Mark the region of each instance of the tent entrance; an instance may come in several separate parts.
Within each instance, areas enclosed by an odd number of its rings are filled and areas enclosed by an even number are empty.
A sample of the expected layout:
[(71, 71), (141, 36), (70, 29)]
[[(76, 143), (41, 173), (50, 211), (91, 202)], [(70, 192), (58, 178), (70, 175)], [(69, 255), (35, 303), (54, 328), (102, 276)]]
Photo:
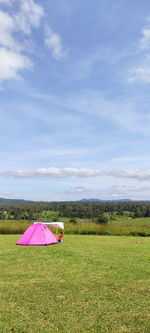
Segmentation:
[[(64, 238), (64, 222), (34, 222), (34, 224), (36, 224), (41, 223), (44, 227), (44, 225), (49, 227), (51, 231), (51, 227), (52, 229), (52, 230), (55, 234), (55, 236), (58, 242), (63, 242)], [(56, 230), (56, 232), (53, 231)]]

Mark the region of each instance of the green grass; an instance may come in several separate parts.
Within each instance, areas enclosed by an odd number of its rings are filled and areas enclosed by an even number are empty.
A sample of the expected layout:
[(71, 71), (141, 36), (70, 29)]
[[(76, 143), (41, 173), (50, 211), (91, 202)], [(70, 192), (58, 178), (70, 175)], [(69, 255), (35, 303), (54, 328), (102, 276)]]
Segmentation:
[(59, 332), (72, 333), (79, 332), (118, 333), (123, 332), (132, 333), (137, 332), (141, 333), (150, 331), (150, 314), (149, 316), (150, 302), (149, 294), (150, 288), (150, 239), (148, 238), (105, 236), (74, 236), (66, 235), (64, 244), (42, 247), (30, 247), (16, 246), (15, 244), (18, 239), (18, 235), (0, 235), (1, 291), (0, 302), (1, 306), (0, 333), (14, 332), (27, 333), (43, 333)]
[(150, 229), (150, 217), (138, 218), (133, 218), (133, 219), (129, 217), (120, 218), (120, 216), (118, 219), (111, 222), (110, 224), (112, 225), (129, 226), (136, 226), (149, 227)]
[[(90, 235), (116, 235), (121, 236), (119, 235), (136, 236), (150, 236), (150, 226), (149, 224), (144, 222), (143, 224), (137, 223), (139, 224), (134, 223), (129, 225), (127, 223), (121, 224), (123, 223), (110, 223), (106, 225), (101, 224), (89, 223), (80, 223), (73, 225), (75, 224), (67, 223), (66, 221), (65, 226), (65, 234)], [(0, 234), (20, 234), (24, 232), (33, 222), (31, 221), (1, 221), (0, 224)], [(56, 227), (52, 230), (56, 233)]]

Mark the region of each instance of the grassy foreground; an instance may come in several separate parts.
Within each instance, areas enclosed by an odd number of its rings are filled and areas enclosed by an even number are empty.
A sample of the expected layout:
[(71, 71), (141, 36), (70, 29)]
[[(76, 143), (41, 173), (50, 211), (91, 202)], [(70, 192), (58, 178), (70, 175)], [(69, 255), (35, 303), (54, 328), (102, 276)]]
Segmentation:
[(131, 332), (150, 332), (150, 317), (149, 313), (150, 305), (150, 239), (137, 237), (96, 236), (66, 235), (64, 244), (42, 247), (30, 247), (16, 246), (15, 244), (19, 237), (16, 235), (0, 235), (1, 292), (0, 301), (1, 306), (0, 333), (13, 332), (27, 333), (34, 332), (38, 333), (65, 332), (91, 332), (108, 333)]

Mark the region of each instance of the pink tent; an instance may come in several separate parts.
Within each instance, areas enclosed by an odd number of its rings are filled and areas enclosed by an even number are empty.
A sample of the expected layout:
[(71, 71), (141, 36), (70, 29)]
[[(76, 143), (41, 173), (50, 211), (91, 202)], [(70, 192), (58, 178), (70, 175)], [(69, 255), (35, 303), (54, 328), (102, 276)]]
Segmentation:
[(58, 242), (55, 236), (51, 230), (45, 225), (41, 223), (37, 223), (33, 224), (27, 229), (19, 240), (16, 244), (19, 245), (32, 245), (30, 246), (37, 245), (48, 245), (58, 243)]

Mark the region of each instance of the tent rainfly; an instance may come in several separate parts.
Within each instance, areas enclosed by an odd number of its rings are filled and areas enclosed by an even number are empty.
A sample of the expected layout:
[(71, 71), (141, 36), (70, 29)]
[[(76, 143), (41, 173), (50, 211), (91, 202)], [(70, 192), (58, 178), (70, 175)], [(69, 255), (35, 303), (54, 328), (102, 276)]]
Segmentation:
[(34, 224), (40, 223), (51, 226), (62, 229), (64, 229), (64, 223), (62, 222), (34, 222)]
[(38, 245), (49, 245), (58, 243), (58, 241), (54, 234), (53, 233), (45, 224), (41, 223), (34, 223), (27, 229), (19, 240), (16, 244), (19, 245), (27, 245), (31, 246)]

